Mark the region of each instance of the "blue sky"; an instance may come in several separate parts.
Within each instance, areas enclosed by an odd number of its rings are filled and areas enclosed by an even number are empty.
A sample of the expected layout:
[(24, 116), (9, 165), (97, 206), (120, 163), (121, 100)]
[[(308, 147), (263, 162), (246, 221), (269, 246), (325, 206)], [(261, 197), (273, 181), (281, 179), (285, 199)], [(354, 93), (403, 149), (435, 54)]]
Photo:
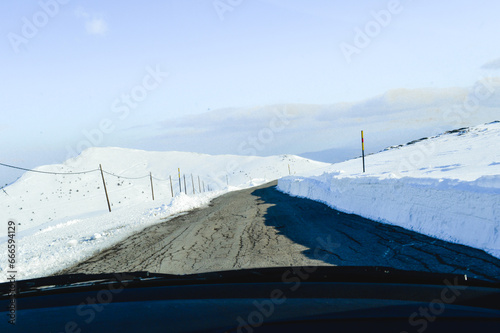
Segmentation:
[[(2, 111), (0, 162), (30, 167), (63, 161), (71, 151), (76, 153), (85, 131), (90, 134), (105, 120), (113, 130), (101, 140), (95, 135), (97, 145), (113, 145), (135, 148), (133, 141), (148, 133), (134, 130), (127, 140), (124, 131), (226, 108), (243, 108), (284, 103), (329, 104), (362, 101), (394, 89), (470, 87), (485, 73), (484, 64), (491, 62), (490, 70), (500, 68), (498, 42), (500, 3), (495, 1), (456, 1), (406, 0), (396, 1), (276, 0), (108, 1), (43, 0), (39, 1), (1, 1), (0, 6), (0, 39), (2, 71), (0, 107)], [(141, 100), (126, 107), (124, 96), (135, 92)], [(346, 58), (345, 45), (354, 46), (358, 50)], [(154, 81), (150, 74), (162, 72), (160, 81)], [(359, 30), (366, 36), (360, 45)], [(151, 89), (144, 90), (144, 81)]]

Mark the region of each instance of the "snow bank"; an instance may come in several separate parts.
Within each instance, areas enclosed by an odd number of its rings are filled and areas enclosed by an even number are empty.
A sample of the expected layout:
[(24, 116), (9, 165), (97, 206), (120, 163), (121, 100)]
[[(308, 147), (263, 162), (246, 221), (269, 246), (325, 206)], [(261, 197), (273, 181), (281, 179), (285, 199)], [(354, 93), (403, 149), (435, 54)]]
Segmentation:
[[(128, 207), (117, 208), (110, 213), (106, 210), (83, 216), (55, 221), (47, 226), (42, 226), (36, 231), (28, 233), (21, 233), (16, 237), (17, 251), (16, 256), (17, 261), (16, 266), (19, 279), (43, 276), (54, 274), (66, 267), (73, 265), (122, 240), (146, 227), (160, 222), (186, 211), (208, 204), (211, 199), (228, 191), (214, 191), (190, 196), (181, 193), (169, 203), (158, 206), (149, 202), (137, 203)], [(0, 261), (0, 274), (4, 266), (3, 257)]]
[[(279, 180), (278, 188), (288, 194), (320, 201), (338, 210), (359, 215), (374, 220), (399, 226), (437, 238), (482, 249), (500, 259), (500, 156), (498, 141), (500, 134), (500, 125), (496, 123), (477, 127), (458, 133), (452, 133), (366, 157), (367, 169), (372, 171), (366, 174), (352, 171), (360, 168), (360, 159), (337, 164), (325, 169), (321, 175), (301, 175), (286, 177)], [(427, 152), (418, 163), (407, 163), (416, 152)]]
[[(482, 249), (500, 258), (500, 226), (498, 217), (500, 213), (499, 189), (480, 186), (484, 179), (473, 182), (424, 178), (379, 179), (374, 177), (358, 178), (339, 178), (335, 175), (325, 174), (318, 177), (305, 178), (299, 177), (287, 177), (279, 180), (278, 188), (285, 193), (320, 201), (340, 211), (355, 214), (378, 221), (396, 225), (437, 238)], [(500, 182), (500, 175), (494, 181)]]

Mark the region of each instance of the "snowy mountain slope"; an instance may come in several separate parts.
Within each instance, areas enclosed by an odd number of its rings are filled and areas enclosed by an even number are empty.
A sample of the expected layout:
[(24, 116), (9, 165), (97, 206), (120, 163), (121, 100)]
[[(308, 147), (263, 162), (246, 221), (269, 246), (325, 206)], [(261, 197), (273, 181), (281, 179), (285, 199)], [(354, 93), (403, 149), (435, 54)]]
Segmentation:
[(332, 163), (337, 163), (345, 161), (359, 156), (359, 149), (337, 149), (329, 149), (320, 151), (303, 153), (299, 154), (299, 156), (310, 159), (323, 162)]
[(493, 122), (488, 124), (455, 131), (400, 147), (395, 147), (366, 157), (366, 173), (362, 173), (362, 162), (360, 158), (336, 164), (323, 169), (280, 179), (278, 187), (283, 192), (320, 201), (342, 211), (356, 214), (379, 221), (400, 226), (438, 238), (482, 249), (500, 258), (500, 144), (500, 122)]
[[(3, 221), (13, 220), (18, 224), (16, 233), (18, 278), (27, 278), (51, 274), (104, 248), (151, 224), (157, 223), (164, 218), (207, 204), (213, 198), (226, 192), (267, 182), (289, 174), (288, 165), (293, 173), (325, 166), (325, 164), (290, 155), (263, 157), (247, 157), (231, 155), (212, 156), (204, 154), (177, 152), (153, 152), (116, 148), (90, 148), (77, 157), (58, 165), (40, 166), (37, 171), (75, 174), (51, 174), (27, 172), (14, 184), (5, 188), (5, 192), (0, 193), (0, 214)], [(98, 164), (103, 166), (112, 212), (108, 212), (108, 207)], [(1, 270), (6, 270), (8, 260), (5, 256), (0, 258), (0, 279), (6, 278)], [(7, 227), (0, 230), (0, 244), (7, 242)], [(152, 172), (155, 197), (153, 202), (149, 172)], [(181, 172), (182, 194), (179, 189), (178, 167)], [(172, 179), (173, 199), (171, 194), (170, 175)], [(187, 196), (185, 192), (184, 174), (186, 178)], [(90, 171), (82, 174), (77, 172)]]

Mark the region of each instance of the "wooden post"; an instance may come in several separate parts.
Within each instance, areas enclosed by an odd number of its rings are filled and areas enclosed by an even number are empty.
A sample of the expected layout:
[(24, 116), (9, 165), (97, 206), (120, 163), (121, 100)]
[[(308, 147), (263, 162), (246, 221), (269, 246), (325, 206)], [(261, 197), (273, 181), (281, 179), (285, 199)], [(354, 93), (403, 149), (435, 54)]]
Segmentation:
[(289, 175), (291, 175), (290, 166), (288, 163), (288, 167)]
[(150, 171), (150, 179), (151, 185), (152, 197), (153, 202), (154, 200), (154, 190), (153, 185), (152, 174)]
[(361, 135), (362, 147), (362, 154), (363, 170), (363, 174), (365, 171), (365, 161), (364, 144), (364, 138), (363, 131), (361, 131)]
[(111, 208), (109, 199), (108, 195), (105, 181), (102, 168), (101, 163), (99, 166), (100, 169), (103, 182), (105, 193), (107, 201), (107, 205), (108, 205), (109, 212), (111, 212)]
[(191, 174), (192, 183), (193, 193), (194, 195), (195, 193), (195, 187), (194, 183), (193, 174)]
[(179, 186), (180, 193), (182, 192), (181, 183), (181, 179), (180, 168), (178, 168), (178, 172)]
[(185, 173), (183, 176), (184, 180), (184, 185), (185, 193), (187, 196), (187, 191), (186, 180)]
[(173, 188), (172, 182), (171, 175), (169, 175), (170, 182), (171, 192), (172, 197), (174, 197)]
[(203, 185), (203, 192), (205, 192), (205, 186), (204, 181), (202, 181)]
[(199, 190), (200, 194), (202, 191), (201, 190), (201, 186), (200, 177), (198, 176)]

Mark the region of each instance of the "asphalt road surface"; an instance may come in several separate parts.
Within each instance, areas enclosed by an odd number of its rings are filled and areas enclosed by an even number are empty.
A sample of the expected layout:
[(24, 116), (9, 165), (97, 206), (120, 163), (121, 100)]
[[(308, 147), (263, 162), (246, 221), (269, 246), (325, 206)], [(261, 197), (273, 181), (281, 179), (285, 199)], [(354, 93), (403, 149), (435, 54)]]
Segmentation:
[(94, 273), (136, 271), (143, 270), (160, 273), (183, 274), (220, 270), (276, 266), (322, 265), (349, 265), (388, 266), (401, 269), (466, 274), (472, 277), (500, 279), (500, 260), (480, 250), (435, 239), (398, 227), (376, 222), (354, 215), (336, 211), (321, 203), (306, 199), (291, 197), (278, 191), (275, 181), (261, 186), (229, 193), (212, 200), (209, 207), (197, 209), (147, 228), (88, 259), (59, 273)]

